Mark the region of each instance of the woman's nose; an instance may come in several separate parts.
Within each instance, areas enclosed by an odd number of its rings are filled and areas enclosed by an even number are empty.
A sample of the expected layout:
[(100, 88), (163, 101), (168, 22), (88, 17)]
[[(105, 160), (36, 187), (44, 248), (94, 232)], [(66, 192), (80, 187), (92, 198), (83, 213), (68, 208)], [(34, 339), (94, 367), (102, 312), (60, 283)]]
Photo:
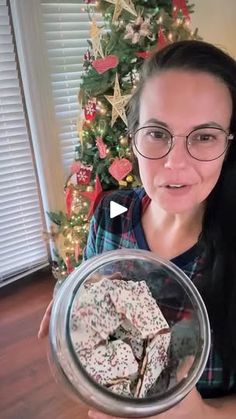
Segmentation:
[(185, 168), (185, 167), (188, 163), (190, 155), (189, 154), (186, 148), (186, 138), (180, 136), (176, 137), (173, 138), (173, 144), (171, 149), (169, 153), (166, 155), (165, 160), (165, 167), (169, 168), (180, 169)]

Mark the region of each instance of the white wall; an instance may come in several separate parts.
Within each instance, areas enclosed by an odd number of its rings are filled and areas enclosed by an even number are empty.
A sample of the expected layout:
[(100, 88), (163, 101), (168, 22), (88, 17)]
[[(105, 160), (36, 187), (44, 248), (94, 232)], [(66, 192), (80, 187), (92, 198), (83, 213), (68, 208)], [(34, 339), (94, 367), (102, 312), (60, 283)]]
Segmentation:
[(199, 27), (199, 34), (204, 40), (212, 43), (222, 48), (236, 58), (236, 0), (193, 0), (192, 3), (195, 4), (195, 13), (191, 14), (192, 28)]

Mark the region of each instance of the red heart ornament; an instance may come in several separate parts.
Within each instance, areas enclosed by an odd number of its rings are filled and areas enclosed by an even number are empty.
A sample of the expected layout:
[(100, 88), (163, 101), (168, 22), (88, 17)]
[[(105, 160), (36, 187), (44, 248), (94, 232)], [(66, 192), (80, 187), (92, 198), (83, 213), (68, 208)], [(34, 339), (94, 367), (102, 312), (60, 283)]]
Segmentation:
[(118, 65), (119, 61), (118, 57), (115, 55), (109, 55), (104, 58), (95, 60), (92, 63), (92, 65), (99, 74), (102, 74), (108, 70), (112, 68), (114, 68)]
[(122, 158), (115, 158), (108, 170), (111, 175), (118, 181), (122, 180), (125, 177), (132, 171), (132, 164), (128, 159)]

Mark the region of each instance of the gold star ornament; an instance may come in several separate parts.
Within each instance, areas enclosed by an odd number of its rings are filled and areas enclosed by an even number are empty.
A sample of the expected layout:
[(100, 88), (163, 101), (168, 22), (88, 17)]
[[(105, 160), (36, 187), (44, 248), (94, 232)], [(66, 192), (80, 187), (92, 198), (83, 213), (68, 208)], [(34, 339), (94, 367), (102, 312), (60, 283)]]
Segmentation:
[(125, 107), (132, 95), (127, 95), (121, 96), (120, 85), (119, 86), (118, 74), (116, 73), (115, 83), (114, 88), (114, 95), (112, 96), (105, 95), (105, 98), (109, 101), (112, 106), (112, 115), (111, 126), (113, 126), (117, 118), (119, 117), (123, 120), (127, 127), (127, 119), (125, 111)]
[(113, 24), (117, 20), (121, 13), (123, 9), (127, 11), (131, 14), (137, 17), (137, 14), (134, 6), (131, 0), (105, 0), (105, 1), (115, 5), (114, 13), (113, 15), (112, 22)]
[(104, 56), (101, 44), (101, 30), (102, 29), (98, 28), (95, 18), (93, 18), (90, 31), (90, 35), (93, 48), (93, 53), (96, 59), (99, 52), (100, 56), (101, 54), (101, 57), (105, 57)]

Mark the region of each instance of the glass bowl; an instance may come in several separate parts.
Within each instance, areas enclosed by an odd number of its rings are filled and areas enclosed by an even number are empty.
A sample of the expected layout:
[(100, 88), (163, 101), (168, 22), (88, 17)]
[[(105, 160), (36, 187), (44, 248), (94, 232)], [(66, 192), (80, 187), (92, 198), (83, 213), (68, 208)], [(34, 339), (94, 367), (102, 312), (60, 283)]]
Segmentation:
[[(70, 274), (56, 293), (50, 321), (49, 340), (50, 344), (49, 361), (54, 377), (73, 398), (82, 400), (95, 409), (114, 416), (125, 417), (145, 417), (155, 415), (171, 408), (185, 397), (197, 383), (203, 372), (208, 358), (210, 346), (210, 328), (207, 312), (199, 292), (185, 273), (172, 263), (162, 259), (152, 252), (141, 250), (123, 249), (103, 253), (84, 262)], [(100, 299), (97, 308), (91, 308), (92, 299)], [(86, 344), (91, 346), (88, 352)]]

